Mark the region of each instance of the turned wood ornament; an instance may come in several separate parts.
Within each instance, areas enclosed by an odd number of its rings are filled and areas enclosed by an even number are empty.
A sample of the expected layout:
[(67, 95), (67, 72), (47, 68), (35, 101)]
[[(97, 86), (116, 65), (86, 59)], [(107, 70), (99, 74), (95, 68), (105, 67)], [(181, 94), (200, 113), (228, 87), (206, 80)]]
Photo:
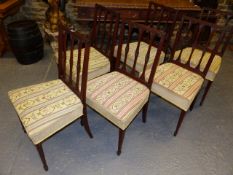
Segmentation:
[(52, 31), (50, 32), (57, 32), (58, 30), (58, 26), (59, 20), (62, 24), (66, 25), (67, 23), (66, 16), (65, 18), (65, 13), (60, 10), (59, 7), (59, 0), (48, 0), (49, 7), (46, 12), (46, 18), (45, 27), (50, 30)]

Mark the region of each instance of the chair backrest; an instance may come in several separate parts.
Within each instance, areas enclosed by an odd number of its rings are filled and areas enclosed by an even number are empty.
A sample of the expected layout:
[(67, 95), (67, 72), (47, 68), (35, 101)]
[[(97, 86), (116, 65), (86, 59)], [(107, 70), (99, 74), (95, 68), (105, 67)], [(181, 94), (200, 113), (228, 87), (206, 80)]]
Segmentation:
[(205, 20), (210, 22), (217, 23), (215, 24), (223, 26), (225, 27), (229, 25), (233, 25), (232, 21), (233, 19), (233, 13), (229, 11), (222, 11), (217, 9), (203, 8), (200, 13), (199, 15), (199, 19)]
[[(212, 23), (195, 18), (186, 16), (183, 16), (182, 20), (180, 24), (172, 50), (171, 61), (196, 73), (197, 73), (203, 77), (205, 77), (208, 70), (215, 56), (220, 54), (224, 50), (225, 50), (227, 45), (231, 39), (232, 35), (233, 28), (227, 28), (224, 30), (218, 26)], [(189, 39), (189, 48), (191, 48), (190, 52), (187, 57), (185, 62), (181, 57), (182, 54), (186, 48), (179, 47), (183, 42), (187, 42)], [(202, 33), (207, 29), (209, 30), (209, 34), (207, 40), (203, 42), (202, 39)], [(196, 56), (198, 50), (199, 53), (197, 57), (200, 59), (195, 63), (196, 67), (192, 65), (192, 58)], [(182, 48), (177, 56), (175, 56), (176, 51)], [(204, 68), (202, 67), (203, 61), (206, 62)]]
[[(164, 46), (165, 34), (161, 31), (159, 30), (145, 25), (123, 20), (121, 24), (119, 43), (117, 53), (116, 63), (115, 66), (115, 70), (125, 74), (150, 88), (152, 84), (155, 72), (160, 58), (161, 52)], [(156, 55), (155, 56), (153, 60), (153, 63), (150, 74), (149, 79), (145, 78), (145, 76), (149, 59), (152, 54)], [(142, 56), (143, 55), (145, 56), (145, 60), (142, 64), (143, 68), (142, 72), (138, 73), (136, 69), (136, 66), (138, 58)], [(155, 38), (159, 39), (156, 45), (157, 51), (156, 49), (156, 54), (152, 53), (152, 47), (154, 46), (154, 42)], [(129, 68), (127, 65), (128, 58), (132, 57), (133, 54), (133, 66)], [(133, 51), (129, 48), (132, 42), (136, 44), (136, 48), (133, 52), (135, 53), (128, 53)], [(147, 41), (149, 41), (146, 45), (142, 43), (147, 36)], [(124, 55), (124, 59), (123, 61), (121, 60), (122, 54)], [(141, 52), (145, 53), (143, 54), (139, 53)], [(121, 47), (124, 45), (126, 47)]]
[(164, 31), (166, 35), (165, 36), (166, 43), (164, 44), (169, 44), (169, 42), (176, 24), (179, 17), (179, 11), (173, 8), (169, 7), (150, 1), (148, 9), (145, 23), (151, 27)]
[[(59, 30), (58, 45), (59, 49), (58, 56), (58, 70), (59, 78), (71, 88), (82, 101), (84, 105), (86, 101), (86, 88), (87, 84), (88, 68), (89, 57), (90, 47), (91, 43), (89, 37), (71, 29), (66, 26), (59, 24)], [(78, 54), (74, 55), (74, 50), (78, 50)], [(74, 77), (74, 72), (76, 72), (76, 77)], [(68, 71), (69, 73), (66, 72)]]
[(92, 41), (92, 46), (104, 55), (110, 59), (113, 55), (114, 47), (116, 44), (116, 42), (118, 31), (120, 16), (120, 14), (112, 10), (98, 4), (95, 5), (95, 10), (93, 23), (93, 27), (91, 35)]
[[(199, 19), (204, 20), (209, 22), (214, 23), (220, 27), (220, 29), (225, 30), (226, 30), (227, 27), (230, 31), (230, 29), (233, 25), (233, 13), (229, 11), (222, 11), (217, 9), (203, 8), (200, 14), (199, 15)], [(222, 50), (218, 53), (221, 57), (225, 53), (226, 47), (226, 46), (224, 47), (222, 47)], [(225, 44), (229, 41), (225, 41), (223, 43)]]

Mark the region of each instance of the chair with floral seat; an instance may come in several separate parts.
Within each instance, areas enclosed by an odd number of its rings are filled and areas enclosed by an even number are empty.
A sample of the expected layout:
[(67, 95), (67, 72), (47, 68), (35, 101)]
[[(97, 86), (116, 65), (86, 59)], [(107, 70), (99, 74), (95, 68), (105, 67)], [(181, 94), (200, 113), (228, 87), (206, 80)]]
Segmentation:
[[(163, 49), (161, 55), (160, 54), (159, 64), (162, 64), (165, 60), (166, 55), (170, 50), (169, 45), (170, 47), (170, 39), (173, 34), (173, 31), (177, 21), (178, 15), (178, 10), (150, 1), (148, 6), (146, 18), (144, 22), (147, 26), (163, 31), (165, 35), (165, 40)], [(138, 59), (137, 60), (136, 67), (136, 71), (138, 72), (142, 72), (145, 60), (145, 57), (149, 41), (147, 41), (148, 37), (145, 37), (141, 43), (140, 51), (140, 55)], [(126, 65), (132, 68), (134, 61), (137, 45), (137, 41), (132, 40), (132, 41), (129, 45), (129, 50), (127, 62)], [(149, 69), (152, 67), (155, 55), (156, 55), (157, 49), (157, 42), (159, 42), (159, 38), (155, 38), (153, 45), (151, 49), (151, 54), (148, 63), (147, 68)], [(116, 46), (115, 49), (114, 55), (116, 58), (118, 46)], [(127, 44), (125, 42), (122, 46), (124, 51)], [(123, 62), (124, 60), (124, 53), (122, 53), (121, 61)]]
[[(220, 30), (226, 30), (228, 27), (230, 31), (230, 29), (233, 25), (233, 13), (228, 11), (223, 11), (216, 9), (203, 8), (200, 12), (201, 13), (196, 16), (196, 18), (216, 24), (219, 28), (220, 32), (222, 31)], [(230, 41), (231, 37), (224, 37), (224, 39), (220, 44), (219, 49), (216, 53), (213, 61), (206, 75), (205, 80), (207, 83), (205, 87), (203, 95), (201, 101), (200, 100), (200, 105), (202, 105), (215, 78), (218, 73), (221, 66), (223, 56), (225, 52)], [(195, 49), (193, 55), (191, 59), (192, 64), (197, 65), (201, 57), (202, 52), (203, 51), (199, 49)], [(187, 45), (183, 48), (183, 50), (181, 56), (181, 60), (187, 61), (187, 58), (189, 58), (191, 52), (190, 52), (192, 48)], [(206, 28), (201, 34), (199, 42), (206, 42), (208, 37), (210, 33), (210, 28)], [(211, 53), (210, 52), (206, 52), (202, 62), (201, 65), (202, 69), (204, 67), (207, 61), (207, 59)], [(180, 50), (177, 50), (175, 54), (175, 58), (177, 58), (180, 53)]]
[[(102, 115), (106, 119), (119, 128), (119, 135), (117, 155), (120, 155), (126, 129), (141, 110), (143, 114), (143, 122), (146, 122), (146, 117), (148, 102), (150, 94), (150, 89), (154, 73), (158, 63), (162, 50), (164, 39), (164, 34), (158, 30), (139, 24), (127, 21), (122, 21), (120, 35), (115, 66), (115, 70), (112, 72), (101, 76), (89, 81), (87, 85), (87, 104), (93, 109)], [(136, 43), (136, 47), (134, 60), (132, 68), (128, 70), (127, 64), (127, 60), (130, 56), (129, 45), (133, 39)], [(141, 46), (146, 54), (143, 53), (144, 59), (144, 63), (142, 72), (139, 76), (136, 69), (136, 63), (141, 53)], [(145, 80), (145, 74), (151, 55), (154, 55), (151, 74), (149, 80)], [(156, 54), (152, 53), (152, 45), (155, 38), (161, 38), (157, 44), (157, 50)], [(146, 48), (142, 41), (145, 36), (149, 37), (147, 46)], [(122, 53), (124, 53), (124, 62), (120, 61), (122, 57)], [(121, 46), (126, 43), (126, 48)]]
[[(59, 26), (59, 62), (58, 66), (59, 70), (59, 79), (54, 80), (33, 85), (9, 91), (8, 95), (19, 117), (19, 119), (23, 129), (36, 147), (42, 161), (44, 168), (47, 172), (48, 168), (44, 153), (42, 143), (55, 134), (70, 124), (78, 119), (81, 119), (84, 127), (90, 137), (93, 137), (88, 124), (86, 108), (86, 90), (88, 67), (88, 63), (90, 46), (90, 42), (88, 38), (76, 32), (76, 33), (61, 25)], [(69, 77), (65, 72), (64, 62), (67, 62), (65, 54), (67, 50), (67, 45), (71, 46), (71, 54), (73, 51), (74, 42), (78, 42), (76, 44), (80, 53), (76, 58), (78, 61), (74, 64), (73, 59), (68, 59), (72, 69), (71, 71), (76, 71), (76, 74), (82, 76), (77, 76), (74, 82), (71, 73)], [(69, 34), (70, 40), (66, 39)], [(75, 64), (75, 66), (71, 65)]]
[(167, 56), (171, 50), (170, 45), (171, 47), (171, 39), (175, 33), (175, 28), (177, 27), (178, 21), (180, 17), (181, 13), (180, 14), (179, 10), (161, 4), (155, 3), (157, 2), (150, 1), (149, 4), (148, 11), (147, 9), (147, 14), (145, 22), (148, 26), (161, 30), (165, 33), (165, 42), (164, 51), (166, 55)]
[[(89, 80), (90, 80), (97, 77), (107, 73), (110, 72), (113, 65), (112, 60), (114, 46), (116, 43), (116, 39), (119, 25), (120, 15), (114, 11), (107, 8), (98, 4), (95, 5), (95, 10), (93, 19), (93, 23), (91, 32), (89, 33), (89, 37), (91, 41), (91, 45), (89, 55), (88, 81)], [(77, 49), (74, 49), (73, 55), (75, 59), (79, 53)], [(68, 59), (71, 56), (70, 51), (71, 50), (67, 50), (66, 54)], [(76, 76), (76, 72), (72, 72), (73, 74), (73, 78), (77, 77)], [(66, 67), (67, 73), (69, 73), (69, 66)], [(74, 63), (78, 61), (74, 59)]]
[[(221, 47), (222, 40), (229, 37), (231, 31), (225, 31), (219, 32), (219, 28), (215, 25), (211, 23), (199, 19), (191, 18), (193, 17), (184, 16), (181, 22), (172, 51), (171, 57), (172, 59), (167, 63), (158, 66), (153, 82), (151, 90), (153, 93), (159, 96), (181, 109), (181, 114), (174, 133), (174, 136), (176, 136), (182, 123), (186, 113), (192, 106), (194, 103), (199, 91), (202, 86), (208, 71), (211, 65), (216, 64), (217, 57), (216, 56)], [(194, 39), (188, 49), (187, 48), (181, 49), (178, 53), (177, 50), (183, 42), (183, 40), (186, 40), (190, 34), (192, 34), (191, 39), (195, 38)], [(205, 43), (200, 42), (201, 33), (207, 28), (211, 29), (210, 30), (210, 34), (208, 39)], [(193, 58), (195, 58), (195, 63)]]

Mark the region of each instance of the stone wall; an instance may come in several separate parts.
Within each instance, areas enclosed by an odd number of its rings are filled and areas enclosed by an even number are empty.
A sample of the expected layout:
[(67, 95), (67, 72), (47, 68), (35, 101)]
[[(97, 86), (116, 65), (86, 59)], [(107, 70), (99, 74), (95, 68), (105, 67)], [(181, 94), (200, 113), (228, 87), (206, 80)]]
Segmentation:
[[(47, 4), (41, 0), (25, 0), (24, 4), (22, 5), (21, 6), (19, 12), (18, 12), (12, 16), (7, 17), (4, 22), (5, 26), (6, 25), (10, 23), (18, 20), (29, 19), (36, 20), (39, 25), (40, 29), (42, 29), (42, 25), (45, 20), (45, 13), (48, 7), (48, 4)], [(42, 32), (43, 35), (43, 30), (41, 30)]]
[(48, 4), (47, 4), (41, 0), (26, 0), (24, 5), (21, 8), (21, 12), (27, 19), (31, 19), (35, 20), (41, 25), (45, 20), (45, 13), (48, 7)]

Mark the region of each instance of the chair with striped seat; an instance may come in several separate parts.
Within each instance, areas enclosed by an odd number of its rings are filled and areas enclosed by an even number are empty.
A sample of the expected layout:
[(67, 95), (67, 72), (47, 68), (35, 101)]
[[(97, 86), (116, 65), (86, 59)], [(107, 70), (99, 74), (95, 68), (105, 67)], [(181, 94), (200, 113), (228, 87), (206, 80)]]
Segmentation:
[[(163, 31), (165, 35), (165, 40), (163, 49), (161, 55), (160, 54), (159, 64), (162, 64), (165, 60), (166, 54), (168, 54), (170, 47), (169, 49), (170, 43), (170, 39), (173, 33), (174, 27), (175, 27), (178, 16), (178, 11), (172, 8), (150, 1), (149, 4), (145, 21), (145, 25)], [(145, 37), (141, 43), (140, 52), (140, 54), (137, 60), (136, 67), (136, 71), (140, 73), (141, 72), (143, 71), (144, 61), (145, 63), (145, 57), (147, 50), (149, 42), (148, 40), (147, 42), (148, 37)], [(129, 45), (129, 49), (127, 62), (127, 66), (131, 67), (132, 69), (136, 51), (137, 47), (137, 42), (132, 40), (132, 41)], [(149, 69), (151, 68), (153, 64), (154, 58), (157, 52), (157, 43), (159, 39), (160, 38), (155, 38), (151, 50), (151, 52), (147, 67)], [(124, 61), (125, 53), (121, 53), (121, 59), (122, 63)], [(114, 55), (116, 58), (118, 46), (116, 46), (115, 49)], [(123, 50), (124, 50), (127, 44), (125, 42), (122, 46)]]
[(149, 4), (148, 11), (147, 9), (147, 14), (145, 22), (148, 26), (161, 30), (165, 33), (165, 40), (164, 51), (166, 55), (166, 57), (170, 54), (171, 50), (170, 45), (171, 47), (171, 40), (175, 33), (175, 28), (177, 27), (178, 21), (180, 17), (180, 13), (179, 10), (157, 3), (153, 1), (150, 1)]
[[(79, 33), (75, 33), (64, 27), (60, 26), (59, 31), (59, 50), (60, 54), (58, 67), (59, 69), (59, 79), (41, 83), (9, 91), (8, 95), (19, 117), (19, 119), (23, 129), (36, 147), (42, 161), (45, 170), (47, 171), (48, 169), (42, 146), (43, 142), (68, 125), (78, 119), (81, 118), (84, 127), (90, 137), (93, 137), (88, 124), (86, 109), (86, 90), (88, 66), (90, 43), (88, 39)], [(79, 50), (84, 56), (81, 63), (81, 54), (75, 58), (78, 60), (74, 66), (72, 66), (72, 71), (76, 71), (78, 75), (74, 82), (73, 80), (72, 74), (68, 77), (65, 71), (63, 63), (67, 61), (64, 53), (67, 51), (66, 44), (69, 40), (71, 47), (71, 51), (73, 51), (72, 47), (75, 40), (79, 39), (77, 44)], [(69, 33), (70, 39), (65, 41), (65, 38)], [(68, 60), (70, 65), (74, 64), (72, 60)]]
[[(150, 89), (153, 78), (153, 76), (161, 54), (164, 40), (164, 35), (159, 31), (143, 25), (125, 21), (123, 21), (121, 26), (120, 37), (115, 67), (115, 69), (113, 72), (103, 75), (87, 82), (87, 104), (92, 108), (99, 113), (117, 127), (119, 128), (119, 134), (118, 147), (117, 154), (120, 155), (124, 137), (126, 129), (141, 110), (143, 111), (143, 121), (146, 122), (146, 117), (148, 102), (150, 94)], [(131, 70), (127, 68), (127, 61), (129, 53), (129, 45), (133, 39), (137, 42), (136, 46), (134, 62)], [(141, 46), (146, 54), (145, 55), (143, 69), (141, 74), (139, 76), (136, 70), (136, 63), (141, 51)], [(151, 68), (152, 72), (150, 76), (149, 80), (145, 80), (145, 72), (149, 63), (150, 55), (154, 55), (153, 62)], [(160, 38), (158, 45), (156, 54), (152, 53), (152, 43), (156, 37)], [(148, 39), (149, 43), (146, 48), (144, 44), (143, 46), (142, 40), (145, 35), (150, 38)], [(123, 52), (125, 56), (123, 63), (120, 63)], [(126, 43), (126, 47), (122, 47), (123, 43)]]
[[(117, 13), (96, 3), (95, 7), (95, 11), (93, 21), (92, 29), (89, 35), (91, 39), (91, 46), (89, 54), (88, 80), (90, 80), (97, 77), (107, 73), (111, 71), (112, 65), (112, 61), (114, 45), (116, 44), (116, 40), (119, 23), (120, 15)], [(73, 55), (70, 54), (70, 50), (67, 50), (66, 54), (67, 58), (72, 57), (76, 58), (79, 53), (78, 54), (78, 49), (75, 48), (74, 52), (72, 53)], [(69, 66), (66, 67), (67, 73), (69, 73)], [(74, 79), (76, 76), (76, 72), (72, 72), (74, 76), (73, 75)], [(78, 61), (74, 59), (74, 63)], [(58, 52), (57, 55), (58, 57)]]
[[(200, 14), (196, 17), (199, 19), (207, 21), (215, 24), (218, 25), (220, 30), (226, 30), (226, 28), (231, 28), (233, 24), (233, 13), (228, 11), (222, 11), (217, 9), (213, 9), (203, 8), (200, 12)], [(202, 105), (215, 78), (219, 71), (222, 62), (223, 56), (231, 39), (231, 37), (224, 37), (224, 40), (220, 43), (219, 50), (216, 51), (215, 56), (205, 78), (205, 80), (207, 83), (205, 87), (203, 95), (201, 100), (200, 105)], [(199, 49), (195, 49), (191, 59), (191, 64), (196, 65), (197, 65), (201, 57), (203, 51)], [(192, 47), (187, 46), (183, 48), (183, 50), (181, 56), (180, 56), (182, 60), (186, 62), (190, 55)], [(210, 29), (207, 28), (206, 30), (202, 32), (200, 39), (200, 42), (205, 42), (210, 33)], [(210, 54), (212, 54), (210, 52), (206, 52), (203, 58), (201, 65), (202, 70), (203, 68), (207, 62)], [(177, 50), (174, 57), (175, 58), (179, 57), (180, 51), (181, 50)]]
[[(137, 72), (142, 72), (144, 67), (145, 57), (147, 53), (148, 46), (149, 46), (147, 42), (142, 41), (141, 44), (140, 51), (139, 49), (140, 54), (138, 57), (135, 69), (136, 69)], [(127, 56), (128, 58), (126, 63), (129, 68), (131, 68), (133, 67), (137, 46), (138, 43), (136, 41), (132, 41), (129, 45), (129, 51)], [(152, 66), (154, 61), (155, 55), (156, 55), (158, 50), (157, 47), (158, 46), (152, 46), (151, 51), (150, 57), (148, 61), (147, 69), (151, 69)], [(124, 51), (127, 45), (125, 42), (122, 46), (121, 62), (124, 62), (125, 55)], [(162, 52), (159, 59), (159, 64), (162, 64), (164, 61), (165, 56), (165, 52), (163, 50)], [(118, 46), (116, 46), (115, 49), (114, 55), (116, 58), (117, 54)]]
[[(230, 32), (224, 31), (223, 30), (220, 34), (216, 25), (197, 19), (190, 17), (184, 16), (181, 22), (176, 38), (172, 51), (172, 59), (167, 63), (158, 66), (153, 82), (151, 90), (153, 93), (159, 96), (181, 109), (180, 117), (175, 131), (173, 136), (176, 136), (185, 116), (186, 112), (191, 108), (194, 103), (199, 91), (203, 84), (205, 77), (206, 77), (211, 65), (216, 65), (218, 60), (216, 53), (220, 48), (222, 40), (226, 37), (230, 37)], [(186, 39), (189, 34), (192, 32), (194, 40), (189, 48), (185, 48), (177, 52), (177, 48), (179, 48), (179, 44), (182, 44), (184, 39)], [(210, 34), (207, 42), (203, 43), (199, 42), (202, 33), (206, 28), (210, 28)], [(215, 68), (213, 71), (217, 70), (216, 66), (212, 66)], [(195, 60), (191, 59), (195, 56)]]

